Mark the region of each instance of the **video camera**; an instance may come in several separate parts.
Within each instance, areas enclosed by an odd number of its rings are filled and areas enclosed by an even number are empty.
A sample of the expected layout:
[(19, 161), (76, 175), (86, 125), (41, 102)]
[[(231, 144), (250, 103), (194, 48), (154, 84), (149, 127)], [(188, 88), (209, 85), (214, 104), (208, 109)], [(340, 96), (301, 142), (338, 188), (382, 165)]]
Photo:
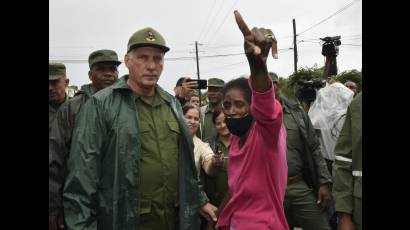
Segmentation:
[(321, 38), (320, 39), (324, 42), (322, 46), (322, 55), (325, 56), (331, 56), (336, 57), (338, 54), (339, 48), (337, 47), (341, 45), (341, 41), (340, 40), (341, 36), (337, 36), (331, 37), (327, 36), (329, 37)]
[(319, 80), (315, 79), (313, 80), (299, 80), (298, 83), (299, 87), (298, 94), (299, 100), (307, 102), (309, 104), (315, 100), (316, 98), (316, 91), (322, 88), (326, 85), (326, 80)]

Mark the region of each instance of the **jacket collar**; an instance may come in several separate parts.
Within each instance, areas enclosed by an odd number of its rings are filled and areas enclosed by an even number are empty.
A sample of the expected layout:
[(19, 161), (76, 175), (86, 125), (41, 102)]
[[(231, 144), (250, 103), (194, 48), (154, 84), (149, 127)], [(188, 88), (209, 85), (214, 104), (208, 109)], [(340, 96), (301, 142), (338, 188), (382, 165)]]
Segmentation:
[(291, 110), (298, 108), (299, 105), (297, 101), (287, 98), (283, 96), (279, 96), (278, 99), (281, 104), (284, 111), (288, 113), (290, 113)]
[(81, 86), (81, 88), (74, 96), (81, 94), (85, 94), (89, 97), (90, 97), (97, 92), (97, 90), (92, 84), (91, 82), (90, 84), (86, 84)]
[[(130, 93), (134, 92), (134, 93), (136, 97), (137, 98), (141, 96), (136, 93), (128, 86), (127, 81), (129, 79), (129, 75), (127, 74), (123, 76), (118, 80), (118, 81), (111, 86), (115, 92), (116, 90), (123, 91), (127, 91)], [(162, 99), (163, 99), (168, 102), (171, 102), (171, 96), (161, 87), (157, 84), (156, 83), (155, 89), (156, 93), (158, 93)]]

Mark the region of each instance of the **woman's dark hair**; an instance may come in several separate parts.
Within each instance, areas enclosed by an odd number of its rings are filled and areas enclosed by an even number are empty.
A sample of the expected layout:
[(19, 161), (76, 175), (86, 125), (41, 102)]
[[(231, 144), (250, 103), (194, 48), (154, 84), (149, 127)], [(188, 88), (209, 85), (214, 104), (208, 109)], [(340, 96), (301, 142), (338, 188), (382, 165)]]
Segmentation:
[(200, 111), (199, 107), (194, 104), (190, 103), (186, 103), (183, 107), (182, 109), (183, 111), (183, 115), (184, 115), (191, 109), (196, 109), (199, 113), (200, 115)]
[(220, 108), (215, 108), (215, 109), (212, 115), (212, 121), (214, 125), (216, 122), (216, 118), (222, 113), (222, 109)]
[(239, 77), (239, 78), (234, 79), (225, 84), (224, 88), (222, 90), (223, 96), (230, 90), (235, 88), (243, 92), (245, 97), (245, 99), (250, 105), (251, 103), (252, 93), (251, 89), (248, 84), (248, 78), (243, 77)]

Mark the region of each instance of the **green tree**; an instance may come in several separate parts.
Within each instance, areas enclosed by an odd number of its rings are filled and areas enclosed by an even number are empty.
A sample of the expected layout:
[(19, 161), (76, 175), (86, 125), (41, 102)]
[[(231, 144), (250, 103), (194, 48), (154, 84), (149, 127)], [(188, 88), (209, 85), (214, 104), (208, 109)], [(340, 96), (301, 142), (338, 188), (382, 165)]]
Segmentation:
[(351, 69), (353, 70), (348, 70), (344, 71), (336, 76), (336, 81), (338, 81), (344, 84), (345, 82), (350, 81), (355, 82), (357, 86), (357, 93), (361, 92), (362, 90), (362, 72), (355, 69)]
[(299, 68), (297, 72), (290, 75), (286, 81), (286, 85), (282, 88), (282, 92), (285, 96), (290, 97), (298, 97), (298, 90), (299, 86), (298, 82), (302, 81), (303, 80), (314, 80), (314, 79), (318, 80), (322, 79), (323, 71), (324, 67), (318, 68), (316, 64), (312, 67)]

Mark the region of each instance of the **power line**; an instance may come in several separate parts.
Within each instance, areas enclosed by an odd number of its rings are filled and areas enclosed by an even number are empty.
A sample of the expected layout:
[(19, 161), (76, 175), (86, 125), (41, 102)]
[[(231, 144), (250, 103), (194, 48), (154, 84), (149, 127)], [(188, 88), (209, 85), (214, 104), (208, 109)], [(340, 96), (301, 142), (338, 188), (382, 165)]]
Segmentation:
[(360, 46), (361, 47), (363, 45), (357, 44), (341, 44), (341, 45), (354, 46)]
[(88, 63), (88, 60), (84, 60), (76, 59), (78, 60), (72, 59), (51, 59), (48, 61), (52, 62), (56, 62), (71, 63)]
[[(215, 40), (216, 37), (217, 39), (217, 36), (216, 36), (218, 33), (220, 29), (225, 22), (228, 17), (232, 11), (232, 10), (236, 4), (237, 4), (238, 0), (235, 0), (234, 4), (231, 7), (228, 11), (224, 18), (222, 22), (219, 26), (214, 34), (214, 35), (211, 40), (210, 38), (209, 41), (213, 41)], [(208, 42), (210, 43), (212, 42)]]
[(221, 11), (222, 9), (222, 7), (224, 3), (224, 1), (221, 1), (222, 3), (219, 8), (219, 9), (213, 18), (213, 19), (210, 25), (208, 25), (210, 26), (206, 28), (206, 32), (205, 32), (203, 37), (204, 39), (205, 41), (205, 39), (208, 34), (209, 30), (212, 26), (214, 24), (215, 20)]
[(221, 66), (214, 68), (209, 69), (201, 72), (204, 73), (208, 73), (215, 72), (215, 70), (216, 70), (220, 71), (218, 70), (223, 69), (227, 67), (234, 66), (241, 64), (246, 63), (246, 61), (240, 61), (242, 62), (238, 62), (226, 65)]
[(354, 0), (348, 4), (337, 11), (331, 15), (315, 24), (307, 29), (298, 34), (298, 36), (313, 28), (326, 21), (333, 17), (342, 12), (351, 6), (355, 3), (359, 2), (361, 0)]
[(217, 0), (214, 0), (213, 4), (208, 14), (207, 14), (208, 16), (206, 20), (206, 22), (199, 35), (197, 39), (198, 42), (202, 36), (201, 36), (206, 28), (207, 28), (206, 26), (208, 25), (209, 19), (212, 17), (210, 17), (213, 11), (216, 1)]
[[(82, 59), (67, 59), (67, 57), (71, 57), (69, 56), (55, 56), (50, 58), (50, 61), (55, 62), (77, 63), (81, 63), (85, 62), (88, 63), (88, 60)], [(241, 53), (237, 53), (221, 54), (209, 55), (201, 56), (198, 58), (215, 58), (233, 56), (243, 55), (246, 53), (242, 52)], [(164, 60), (169, 61), (191, 60), (193, 60), (196, 58), (192, 56), (186, 56), (184, 57), (172, 57), (164, 58)], [(286, 48), (284, 49), (278, 49), (278, 53), (279, 51), (283, 51), (285, 52), (288, 50), (294, 49), (292, 48)], [(80, 56), (70, 56), (72, 57), (78, 57)]]

